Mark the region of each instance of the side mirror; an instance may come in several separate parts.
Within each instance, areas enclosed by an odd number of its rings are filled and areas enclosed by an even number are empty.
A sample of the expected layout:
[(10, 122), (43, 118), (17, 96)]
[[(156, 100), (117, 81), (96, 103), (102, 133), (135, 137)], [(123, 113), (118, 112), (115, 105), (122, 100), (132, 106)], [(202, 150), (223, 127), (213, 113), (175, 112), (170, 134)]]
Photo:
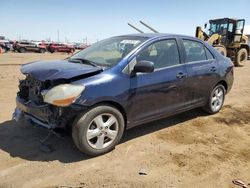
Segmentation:
[(154, 63), (150, 61), (142, 60), (143, 61), (139, 61), (134, 67), (133, 72), (135, 73), (139, 72), (144, 73), (150, 73), (154, 71)]

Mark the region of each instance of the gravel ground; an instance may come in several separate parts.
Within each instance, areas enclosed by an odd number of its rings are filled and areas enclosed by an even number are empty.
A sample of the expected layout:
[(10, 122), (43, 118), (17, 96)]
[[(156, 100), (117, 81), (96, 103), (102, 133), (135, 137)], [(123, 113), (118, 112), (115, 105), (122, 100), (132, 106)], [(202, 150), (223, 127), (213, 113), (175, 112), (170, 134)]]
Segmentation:
[[(216, 115), (208, 116), (199, 109), (190, 111), (179, 115), (134, 128), (128, 131), (114, 151), (102, 156), (94, 158), (89, 158), (79, 152), (74, 145), (69, 135), (58, 137), (52, 135), (47, 142), (53, 149), (53, 153), (45, 153), (40, 150), (40, 142), (47, 134), (46, 130), (34, 127), (25, 121), (18, 123), (11, 120), (12, 113), (15, 107), (15, 98), (17, 90), (18, 81), (22, 76), (19, 71), (21, 64), (32, 61), (46, 59), (65, 59), (67, 54), (6, 53), (8, 54), (0, 54), (0, 159), (0, 188), (15, 187), (131, 187), (228, 187), (237, 187), (231, 183), (233, 179), (240, 179), (246, 183), (250, 183), (250, 73), (250, 61), (242, 68), (235, 68), (235, 81), (231, 92), (226, 96), (226, 100), (222, 111)], [(146, 175), (138, 175), (141, 170)]]

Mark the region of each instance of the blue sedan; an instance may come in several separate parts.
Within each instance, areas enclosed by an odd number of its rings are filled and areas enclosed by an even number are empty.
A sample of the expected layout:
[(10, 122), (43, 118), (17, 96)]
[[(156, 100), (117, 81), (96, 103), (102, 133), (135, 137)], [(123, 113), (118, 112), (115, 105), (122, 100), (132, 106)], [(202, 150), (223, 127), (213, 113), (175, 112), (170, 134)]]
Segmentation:
[(71, 129), (74, 142), (79, 149), (84, 153), (91, 156), (97, 156), (111, 151), (120, 140), (125, 130), (135, 126), (149, 122), (196, 108), (201, 107), (210, 115), (219, 112), (222, 107), (226, 93), (230, 91), (233, 83), (233, 65), (231, 61), (217, 52), (214, 48), (200, 40), (192, 37), (168, 34), (134, 34), (114, 37), (98, 42), (65, 60), (32, 62), (21, 66), (21, 72), (27, 77), (20, 82), (16, 100), (17, 106), (13, 116), (18, 121), (24, 118), (38, 125), (51, 129), (60, 128)]

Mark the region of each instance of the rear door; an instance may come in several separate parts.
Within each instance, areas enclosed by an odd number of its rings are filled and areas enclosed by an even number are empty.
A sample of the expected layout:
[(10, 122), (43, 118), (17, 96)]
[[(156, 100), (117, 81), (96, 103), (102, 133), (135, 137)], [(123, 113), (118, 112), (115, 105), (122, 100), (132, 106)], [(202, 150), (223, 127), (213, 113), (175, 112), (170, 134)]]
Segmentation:
[(188, 90), (190, 91), (190, 96), (191, 98), (188, 105), (194, 105), (192, 104), (198, 105), (203, 104), (206, 102), (211, 91), (217, 82), (218, 81), (219, 73), (218, 75), (219, 69), (218, 64), (213, 55), (205, 45), (201, 42), (189, 39), (182, 38), (183, 49), (185, 56), (185, 62), (188, 76), (187, 83)]
[(156, 119), (170, 114), (182, 109), (187, 99), (187, 92), (185, 89), (185, 85), (187, 73), (185, 68), (185, 64), (182, 64), (180, 56), (179, 49), (177, 43), (175, 39), (165, 39), (153, 43), (149, 45), (143, 49), (137, 54), (136, 58), (136, 62), (143, 60), (150, 61), (154, 63), (155, 68), (154, 72), (145, 74), (139, 73), (133, 77), (131, 77), (131, 86), (129, 110), (128, 117), (134, 124), (138, 124)]

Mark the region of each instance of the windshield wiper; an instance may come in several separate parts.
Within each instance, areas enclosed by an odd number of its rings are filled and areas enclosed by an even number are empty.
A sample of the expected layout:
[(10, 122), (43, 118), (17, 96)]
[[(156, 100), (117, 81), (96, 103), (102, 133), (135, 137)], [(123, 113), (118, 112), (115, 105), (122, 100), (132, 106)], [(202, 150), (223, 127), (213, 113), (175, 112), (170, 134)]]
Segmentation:
[(68, 61), (73, 62), (79, 62), (79, 61), (84, 64), (88, 64), (93, 66), (96, 67), (100, 67), (93, 62), (89, 60), (81, 58), (69, 58)]

